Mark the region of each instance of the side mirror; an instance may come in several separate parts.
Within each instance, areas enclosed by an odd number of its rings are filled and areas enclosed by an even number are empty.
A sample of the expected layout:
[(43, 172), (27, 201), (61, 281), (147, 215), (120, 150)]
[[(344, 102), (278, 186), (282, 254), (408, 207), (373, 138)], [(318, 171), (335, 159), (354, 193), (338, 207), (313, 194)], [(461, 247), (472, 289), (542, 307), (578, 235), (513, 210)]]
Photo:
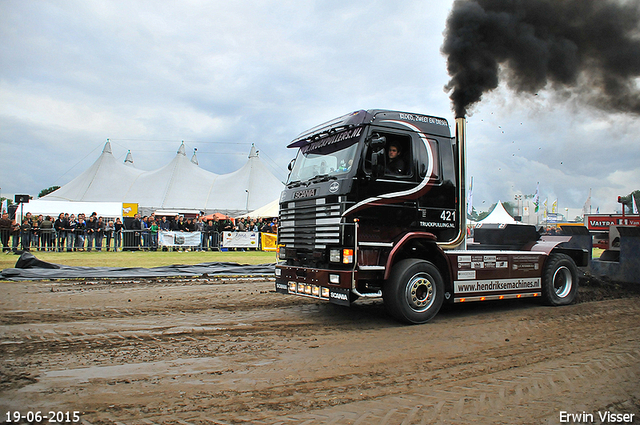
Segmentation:
[(381, 151), (372, 152), (372, 159), (371, 164), (372, 178), (376, 179), (383, 176), (385, 172), (386, 166), (386, 159), (384, 154), (384, 150), (379, 150)]
[(386, 159), (384, 149), (386, 145), (386, 137), (380, 135), (375, 132), (368, 141), (370, 146), (371, 152), (371, 170), (373, 178), (378, 178), (384, 175), (385, 170), (386, 166)]
[(384, 150), (384, 148), (386, 144), (386, 138), (385, 136), (381, 136), (377, 133), (375, 133), (369, 138), (369, 143), (372, 149), (372, 152), (378, 152), (382, 150)]

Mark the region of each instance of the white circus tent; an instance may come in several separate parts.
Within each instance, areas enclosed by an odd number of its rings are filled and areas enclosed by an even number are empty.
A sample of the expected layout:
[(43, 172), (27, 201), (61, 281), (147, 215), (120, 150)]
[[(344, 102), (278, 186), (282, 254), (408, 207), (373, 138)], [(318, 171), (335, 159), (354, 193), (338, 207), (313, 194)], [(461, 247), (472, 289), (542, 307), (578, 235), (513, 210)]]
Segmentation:
[(279, 213), (279, 200), (278, 198), (265, 205), (259, 208), (248, 213), (242, 215), (241, 217), (261, 218), (266, 218), (277, 217)]
[[(121, 195), (128, 191), (132, 183), (143, 171), (121, 163), (113, 156), (110, 143), (107, 141), (100, 156), (91, 166), (70, 182), (41, 199), (45, 200), (68, 201), (97, 202), (112, 201), (123, 202)], [(131, 155), (126, 158), (131, 161)]]
[(483, 219), (478, 221), (478, 223), (494, 224), (498, 224), (517, 223), (513, 217), (506, 211), (501, 201), (499, 201), (489, 215)]
[(156, 170), (142, 173), (132, 181), (128, 190), (122, 198), (122, 202), (129, 203), (137, 203), (141, 207), (152, 209), (165, 209), (204, 210), (207, 204), (207, 197), (214, 182), (218, 175), (205, 170), (200, 167), (186, 157), (184, 144), (181, 144), (174, 159), (168, 165)]
[(200, 168), (195, 153), (190, 161), (186, 155), (184, 144), (181, 144), (174, 159), (165, 166), (153, 171), (142, 171), (133, 167), (133, 161), (129, 151), (124, 164), (117, 161), (112, 153), (110, 143), (107, 142), (98, 160), (79, 176), (57, 190), (45, 196), (41, 200), (60, 201), (118, 202), (138, 204), (139, 211), (146, 213), (157, 210), (202, 211), (208, 214), (218, 212), (232, 216), (237, 216), (261, 207), (279, 196), (284, 186), (260, 160), (258, 153), (253, 145), (244, 166), (235, 172), (219, 175)]

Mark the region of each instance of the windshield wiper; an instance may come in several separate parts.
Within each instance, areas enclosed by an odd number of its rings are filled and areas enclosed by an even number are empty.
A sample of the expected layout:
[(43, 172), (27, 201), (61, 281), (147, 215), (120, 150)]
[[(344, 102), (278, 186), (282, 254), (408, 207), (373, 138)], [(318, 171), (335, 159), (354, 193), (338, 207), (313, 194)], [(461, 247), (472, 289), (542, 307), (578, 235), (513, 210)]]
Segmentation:
[(291, 188), (300, 186), (302, 184), (300, 180), (297, 180), (290, 182), (287, 184), (287, 188)]
[(327, 181), (332, 180), (337, 180), (337, 177), (333, 175), (325, 174), (321, 174), (323, 175), (319, 175), (315, 176), (308, 181), (311, 183), (315, 183)]

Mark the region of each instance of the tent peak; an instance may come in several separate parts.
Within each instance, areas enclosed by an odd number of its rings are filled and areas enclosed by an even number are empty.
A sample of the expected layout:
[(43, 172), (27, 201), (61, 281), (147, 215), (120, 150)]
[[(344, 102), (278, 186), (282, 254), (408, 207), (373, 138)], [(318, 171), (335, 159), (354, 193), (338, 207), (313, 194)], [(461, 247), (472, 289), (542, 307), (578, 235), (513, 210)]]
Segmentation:
[(252, 158), (260, 156), (259, 155), (259, 151), (257, 150), (256, 149), (254, 144), (252, 142), (252, 146), (248, 158)]
[(128, 152), (124, 161), (125, 165), (133, 165), (133, 158), (130, 150), (128, 150)]
[(191, 162), (195, 164), (195, 165), (199, 165), (198, 162), (196, 155), (197, 149), (198, 148), (194, 148), (193, 155), (191, 159)]
[(186, 156), (185, 146), (184, 145), (184, 141), (182, 141), (180, 146), (177, 152), (177, 154), (179, 154), (185, 156)]
[(109, 139), (108, 138), (105, 144), (102, 152), (112, 154), (112, 151)]

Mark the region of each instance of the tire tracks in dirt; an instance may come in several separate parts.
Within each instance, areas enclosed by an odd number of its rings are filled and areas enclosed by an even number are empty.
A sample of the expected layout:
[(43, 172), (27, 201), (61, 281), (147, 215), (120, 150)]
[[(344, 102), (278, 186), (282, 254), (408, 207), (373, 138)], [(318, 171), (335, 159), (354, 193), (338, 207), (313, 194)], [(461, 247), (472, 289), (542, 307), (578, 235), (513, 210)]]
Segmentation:
[[(270, 280), (216, 284), (172, 282), (145, 286), (101, 284), (88, 290), (81, 285), (43, 284), (6, 289), (15, 299), (0, 326), (0, 375), (0, 408), (18, 409), (30, 406), (82, 409), (85, 424), (211, 423), (372, 424), (469, 423), (557, 423), (559, 409), (571, 411), (610, 409), (634, 413), (639, 407), (640, 322), (637, 298), (584, 303), (562, 308), (549, 308), (526, 302), (489, 303), (447, 308), (431, 323), (421, 326), (400, 326), (387, 317), (379, 301), (366, 301), (349, 309), (273, 293)], [(42, 311), (48, 312), (44, 320), (37, 320)]]

